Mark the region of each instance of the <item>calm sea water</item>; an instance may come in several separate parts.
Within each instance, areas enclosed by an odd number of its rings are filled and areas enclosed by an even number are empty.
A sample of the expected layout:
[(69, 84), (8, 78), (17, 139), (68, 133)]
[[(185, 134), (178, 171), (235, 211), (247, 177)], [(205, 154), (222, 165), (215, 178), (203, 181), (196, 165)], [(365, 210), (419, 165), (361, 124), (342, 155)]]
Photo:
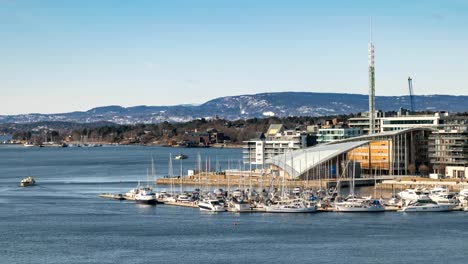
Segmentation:
[[(178, 153), (174, 149), (151, 147), (120, 147), (47, 149), (0, 146), (0, 263), (244, 263), (468, 263), (468, 212), (407, 214), (403, 213), (357, 214), (322, 213), (300, 215), (251, 213), (247, 214), (220, 213), (214, 214), (201, 212), (197, 209), (159, 205), (155, 207), (102, 199), (96, 196), (102, 192), (123, 192), (134, 186), (139, 178), (144, 181), (151, 154), (155, 157), (158, 176), (167, 175), (168, 152)], [(241, 149), (182, 149), (190, 158), (184, 162), (184, 170), (194, 167), (196, 155), (199, 150), (202, 156), (210, 156), (213, 164), (217, 158), (219, 165), (226, 168), (230, 159), (240, 160)], [(39, 184), (30, 188), (18, 188), (19, 180), (30, 173), (35, 177)]]

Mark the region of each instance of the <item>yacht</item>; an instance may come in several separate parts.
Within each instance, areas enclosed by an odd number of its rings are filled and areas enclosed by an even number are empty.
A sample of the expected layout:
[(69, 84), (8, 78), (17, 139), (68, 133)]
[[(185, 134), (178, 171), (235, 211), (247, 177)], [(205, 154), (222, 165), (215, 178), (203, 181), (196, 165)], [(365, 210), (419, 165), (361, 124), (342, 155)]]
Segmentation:
[(182, 194), (178, 195), (178, 196), (176, 200), (177, 202), (188, 203), (192, 202), (192, 198), (187, 194)]
[(162, 191), (158, 193), (156, 193), (156, 198), (158, 202), (158, 203), (162, 203), (174, 200), (172, 199), (172, 195), (166, 192), (166, 191)]
[(20, 183), (21, 188), (22, 187), (25, 187), (33, 185), (35, 185), (35, 181), (33, 177), (29, 176), (27, 177), (22, 179)]
[(417, 200), (421, 198), (427, 198), (429, 194), (429, 192), (425, 190), (418, 188), (414, 189), (407, 189), (397, 194), (402, 200), (406, 200), (410, 201), (413, 200)]
[(459, 192), (458, 199), (461, 204), (467, 205), (468, 203), (468, 189), (463, 189)]
[(340, 212), (383, 212), (385, 211), (385, 207), (379, 200), (375, 199), (374, 200), (367, 198), (362, 198), (350, 197), (341, 202), (336, 202), (335, 205), (335, 211)]
[(229, 211), (238, 212), (244, 212), (251, 211), (250, 203), (244, 200), (245, 199), (241, 199), (234, 197), (228, 203), (228, 209)]
[(312, 213), (317, 211), (317, 210), (316, 206), (309, 203), (303, 199), (299, 198), (295, 199), (291, 199), (283, 200), (278, 201), (271, 205), (265, 207), (266, 212), (277, 213)]
[(157, 202), (156, 196), (154, 192), (150, 189), (152, 188), (140, 188), (136, 194), (134, 198), (135, 201), (139, 203), (150, 204), (156, 204)]
[(413, 200), (406, 200), (400, 211), (403, 212), (435, 212), (450, 211), (452, 207), (451, 205), (447, 204), (438, 204), (429, 198), (419, 198), (421, 199)]
[(457, 199), (455, 194), (453, 193), (448, 193), (443, 192), (436, 194), (428, 196), (432, 199), (432, 200), (438, 204), (448, 204), (453, 206), (454, 207), (455, 207), (457, 203)]
[(198, 207), (199, 207), (201, 211), (221, 212), (227, 211), (226, 210), (224, 207), (218, 200), (214, 199), (204, 199), (198, 203)]

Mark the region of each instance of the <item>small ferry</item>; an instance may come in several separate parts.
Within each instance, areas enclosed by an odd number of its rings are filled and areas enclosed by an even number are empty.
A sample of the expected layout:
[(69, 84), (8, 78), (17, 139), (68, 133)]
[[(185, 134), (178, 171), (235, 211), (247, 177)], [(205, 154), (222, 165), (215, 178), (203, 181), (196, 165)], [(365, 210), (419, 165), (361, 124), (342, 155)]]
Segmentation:
[(21, 180), (20, 185), (21, 187), (25, 187), (33, 185), (35, 185), (35, 181), (33, 177), (29, 176)]

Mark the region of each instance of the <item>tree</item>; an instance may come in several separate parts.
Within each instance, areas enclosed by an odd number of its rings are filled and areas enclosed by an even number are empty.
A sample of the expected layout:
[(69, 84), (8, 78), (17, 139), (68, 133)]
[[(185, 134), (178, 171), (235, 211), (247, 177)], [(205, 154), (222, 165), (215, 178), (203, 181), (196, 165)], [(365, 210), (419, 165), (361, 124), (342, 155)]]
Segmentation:
[(413, 164), (409, 164), (408, 167), (408, 171), (410, 174), (411, 175), (415, 175), (416, 170), (416, 166)]
[(419, 171), (421, 174), (422, 175), (427, 176), (429, 172), (429, 167), (427, 165), (423, 164), (419, 166)]

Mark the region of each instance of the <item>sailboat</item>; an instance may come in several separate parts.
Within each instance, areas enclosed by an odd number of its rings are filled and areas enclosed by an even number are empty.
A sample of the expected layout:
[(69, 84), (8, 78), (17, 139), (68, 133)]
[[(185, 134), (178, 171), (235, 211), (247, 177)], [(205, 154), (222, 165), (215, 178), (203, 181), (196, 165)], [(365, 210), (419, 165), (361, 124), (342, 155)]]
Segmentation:
[[(147, 171), (147, 185), (145, 186), (140, 186), (140, 183), (137, 188), (132, 190), (136, 190), (134, 195), (134, 199), (137, 203), (150, 204), (155, 205), (157, 202), (156, 195), (153, 191), (153, 188), (149, 186), (150, 176), (148, 168)], [(154, 178), (155, 175), (154, 160), (153, 156), (151, 159), (152, 173), (151, 173)]]
[[(302, 198), (297, 197), (292, 199), (288, 198), (285, 192), (285, 173), (283, 173), (282, 182), (282, 194), (279, 200), (275, 201), (270, 205), (265, 207), (265, 212), (276, 213), (311, 213), (317, 211), (316, 205), (309, 202)], [(285, 157), (286, 160), (286, 154)], [(292, 160), (292, 154), (291, 157)]]
[(353, 161), (353, 168), (352, 179), (350, 187), (350, 193), (348, 197), (344, 201), (340, 202), (335, 202), (335, 211), (340, 212), (385, 212), (385, 206), (381, 204), (379, 200), (375, 199), (373, 200), (368, 197), (364, 198), (358, 197), (354, 194), (355, 182), (355, 161)]

